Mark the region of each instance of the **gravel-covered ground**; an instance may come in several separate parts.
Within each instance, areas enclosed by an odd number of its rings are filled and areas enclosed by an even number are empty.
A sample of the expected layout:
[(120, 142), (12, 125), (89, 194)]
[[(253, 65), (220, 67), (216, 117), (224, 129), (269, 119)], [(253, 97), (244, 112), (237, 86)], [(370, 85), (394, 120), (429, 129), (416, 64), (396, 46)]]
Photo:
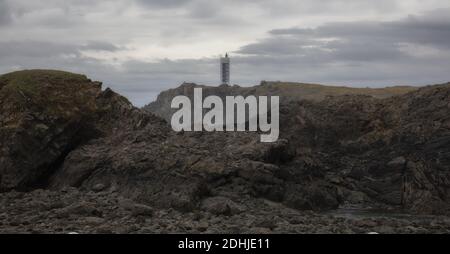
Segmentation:
[(160, 233), (345, 233), (367, 233), (371, 232), (386, 233), (450, 233), (450, 218), (442, 216), (403, 216), (399, 217), (391, 216), (344, 216), (338, 213), (329, 215), (294, 210), (279, 204), (260, 199), (242, 199), (239, 204), (228, 199), (222, 202), (231, 202), (237, 209), (220, 210), (220, 206), (213, 204), (197, 211), (186, 213), (179, 212), (172, 209), (156, 209), (121, 197), (117, 194), (112, 192), (80, 192), (75, 189), (69, 189), (58, 192), (39, 190), (28, 193), (13, 192), (0, 194), (0, 233), (68, 233), (72, 232), (83, 233), (143, 233), (147, 234)]

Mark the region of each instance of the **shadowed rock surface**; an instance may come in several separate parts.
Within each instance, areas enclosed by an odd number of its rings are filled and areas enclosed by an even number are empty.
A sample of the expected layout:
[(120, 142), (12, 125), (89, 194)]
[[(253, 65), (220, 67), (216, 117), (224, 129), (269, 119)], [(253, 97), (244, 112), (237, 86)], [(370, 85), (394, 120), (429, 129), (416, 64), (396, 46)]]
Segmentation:
[[(275, 143), (259, 143), (259, 133), (174, 133), (164, 120), (146, 111), (135, 108), (124, 98), (109, 89), (102, 91), (100, 83), (91, 81), (84, 76), (62, 72), (33, 70), (12, 73), (0, 77), (0, 190), (0, 201), (11, 205), (1, 207), (0, 221), (8, 230), (26, 232), (39, 221), (27, 209), (36, 210), (36, 216), (60, 218), (53, 223), (46, 219), (37, 232), (64, 232), (72, 230), (83, 232), (192, 232), (241, 232), (244, 225), (250, 224), (248, 232), (321, 232), (360, 233), (380, 227), (389, 227), (392, 232), (407, 232), (397, 226), (412, 227), (411, 232), (446, 232), (448, 223), (446, 215), (425, 220), (418, 216), (403, 221), (392, 218), (375, 219), (367, 226), (355, 225), (359, 219), (346, 219), (304, 211), (327, 211), (339, 208), (377, 209), (420, 214), (448, 214), (450, 178), (450, 84), (425, 87), (403, 95), (379, 98), (363, 95), (332, 96), (316, 100), (281, 99), (281, 139)], [(125, 229), (125, 225), (135, 225), (137, 228)], [(231, 225), (221, 229), (212, 225)], [(295, 222), (288, 218), (292, 215), (299, 220)], [(331, 223), (332, 227), (318, 226)]]

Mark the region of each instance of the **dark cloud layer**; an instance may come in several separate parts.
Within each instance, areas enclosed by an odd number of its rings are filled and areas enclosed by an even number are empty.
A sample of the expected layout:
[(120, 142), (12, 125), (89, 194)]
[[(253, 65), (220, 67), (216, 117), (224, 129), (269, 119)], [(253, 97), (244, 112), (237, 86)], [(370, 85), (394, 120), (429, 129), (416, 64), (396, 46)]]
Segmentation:
[(282, 67), (298, 75), (270, 75), (282, 79), (290, 77), (299, 80), (342, 83), (353, 85), (360, 85), (376, 83), (382, 84), (419, 84), (423, 82), (437, 82), (450, 80), (449, 74), (450, 70), (450, 43), (450, 16), (442, 15), (450, 10), (440, 10), (389, 22), (342, 22), (325, 24), (314, 29), (294, 28), (272, 30), (269, 37), (258, 42), (246, 45), (236, 52), (242, 56), (239, 60), (270, 69), (272, 67), (260, 63), (273, 63), (273, 74)]
[[(450, 49), (450, 16), (446, 15), (440, 15), (445, 11), (430, 12), (422, 16), (409, 16), (408, 18), (397, 21), (387, 22), (350, 22), (330, 23), (319, 27), (315, 29), (293, 28), (273, 30), (269, 32), (271, 35), (268, 39), (242, 47), (237, 53), (248, 55), (303, 55), (313, 52), (316, 56), (320, 52), (325, 52), (336, 60), (364, 60), (368, 61), (382, 59), (388, 59), (394, 57), (406, 57), (406, 55), (401, 49), (405, 44), (422, 45), (438, 48)], [(446, 13), (450, 13), (450, 10), (445, 10)]]

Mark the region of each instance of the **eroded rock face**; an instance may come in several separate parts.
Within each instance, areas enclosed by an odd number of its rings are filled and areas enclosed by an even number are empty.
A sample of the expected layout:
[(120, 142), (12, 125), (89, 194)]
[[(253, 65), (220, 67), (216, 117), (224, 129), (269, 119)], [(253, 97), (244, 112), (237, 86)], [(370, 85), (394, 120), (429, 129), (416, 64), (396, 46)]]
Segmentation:
[(90, 81), (84, 76), (60, 72), (27, 71), (8, 74), (1, 77), (0, 106), (0, 190), (7, 190), (14, 189), (25, 190), (42, 184), (64, 158), (66, 154), (87, 140), (99, 135), (92, 125), (93, 119), (99, 111), (95, 100), (101, 93), (100, 84)]
[[(327, 210), (348, 205), (354, 205), (406, 210), (421, 213), (446, 213), (449, 204), (450, 132), (450, 85), (431, 86), (402, 96), (380, 99), (364, 95), (338, 96), (318, 101), (292, 100), (281, 102), (281, 138), (275, 143), (259, 143), (259, 133), (238, 132), (218, 133), (175, 133), (165, 121), (147, 112), (133, 107), (127, 100), (108, 89), (102, 91), (99, 83), (93, 82), (82, 76), (58, 72), (32, 71), (9, 74), (0, 78), (1, 119), (0, 126), (0, 186), (2, 191), (47, 188), (57, 191), (73, 188), (108, 195), (115, 193), (140, 205), (131, 214), (153, 214), (154, 209), (173, 209), (184, 213), (202, 210), (214, 214), (236, 215), (252, 209), (244, 205), (244, 200), (262, 199), (299, 210)], [(96, 214), (86, 214), (92, 223), (101, 223)]]
[(312, 178), (313, 182), (325, 180), (337, 188), (341, 203), (355, 203), (355, 192), (361, 197), (356, 200), (385, 205), (389, 207), (399, 207), (410, 212), (427, 213), (447, 213), (449, 205), (449, 187), (450, 167), (449, 154), (450, 144), (448, 138), (450, 134), (449, 118), (450, 84), (422, 88), (417, 91), (406, 95), (380, 100), (368, 97), (354, 96), (335, 97), (318, 103), (304, 101), (287, 105), (281, 110), (286, 113), (281, 121), (286, 126), (296, 126), (280, 131), (298, 151), (292, 164), (294, 168), (290, 170), (293, 174), (303, 172), (308, 175), (313, 174), (305, 170), (304, 166), (313, 168), (318, 175)]
[(70, 152), (82, 146), (89, 141), (104, 136), (112, 135), (119, 129), (129, 129), (147, 124), (150, 120), (143, 114), (139, 115), (127, 100), (108, 89), (102, 92), (100, 82), (94, 82), (81, 75), (57, 71), (34, 70), (17, 72), (1, 76), (0, 107), (0, 191), (14, 190), (26, 190), (48, 186), (50, 177), (57, 171)]

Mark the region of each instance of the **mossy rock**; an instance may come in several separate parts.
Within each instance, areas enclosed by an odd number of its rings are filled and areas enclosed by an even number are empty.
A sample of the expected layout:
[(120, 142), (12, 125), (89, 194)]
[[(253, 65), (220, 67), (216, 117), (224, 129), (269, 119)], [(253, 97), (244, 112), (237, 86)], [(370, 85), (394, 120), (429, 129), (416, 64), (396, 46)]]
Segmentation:
[(96, 95), (101, 92), (101, 87), (100, 83), (93, 82), (85, 76), (68, 72), (52, 70), (27, 70), (14, 72), (0, 76), (0, 88), (1, 90), (0, 99), (7, 100), (11, 100), (18, 104), (18, 110), (28, 108), (26, 109), (34, 108), (47, 115), (51, 115), (57, 117), (68, 118), (72, 117), (75, 113), (84, 112), (91, 112), (96, 110), (95, 99)]

